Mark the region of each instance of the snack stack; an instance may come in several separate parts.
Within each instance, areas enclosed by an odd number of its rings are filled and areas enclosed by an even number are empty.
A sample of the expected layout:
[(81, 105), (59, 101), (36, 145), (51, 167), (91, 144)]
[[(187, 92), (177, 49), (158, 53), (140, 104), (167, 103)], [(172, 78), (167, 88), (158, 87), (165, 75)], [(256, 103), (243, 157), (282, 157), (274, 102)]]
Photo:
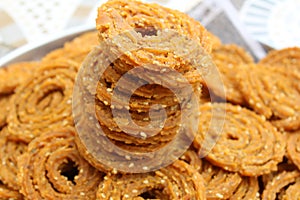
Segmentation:
[[(99, 122), (103, 133), (91, 133), (92, 128), (88, 127), (89, 122), (82, 122), (79, 126), (86, 130), (79, 131), (79, 145), (86, 157), (90, 158), (97, 168), (107, 170), (96, 157), (104, 152), (100, 145), (103, 141), (103, 137), (108, 137), (112, 145), (133, 153), (151, 153), (171, 144), (175, 149), (185, 148), (176, 143), (170, 143), (182, 132), (186, 140), (192, 142), (195, 133), (194, 128), (198, 121), (197, 105), (201, 91), (201, 68), (210, 69), (209, 63), (205, 63), (204, 59), (210, 51), (211, 45), (206, 30), (197, 22), (184, 14), (164, 8), (155, 4), (147, 4), (137, 1), (124, 1), (112, 0), (101, 6), (98, 11), (97, 28), (99, 32), (100, 44), (86, 59), (82, 66), (77, 79), (79, 83), (77, 92), (82, 94), (75, 106), (78, 110), (75, 115), (76, 124), (85, 119), (91, 119), (91, 126)], [(119, 152), (120, 159), (124, 160), (129, 155)], [(168, 151), (160, 154), (164, 158), (170, 157)], [(93, 114), (95, 106), (97, 120), (95, 120)], [(88, 109), (88, 104), (96, 104)], [(99, 145), (99, 149), (91, 149)], [(182, 20), (179, 25), (177, 19)], [(144, 163), (149, 165), (154, 163)], [(90, 137), (94, 137), (91, 141)]]
[[(184, 199), (199, 200), (206, 199), (278, 200), (300, 199), (300, 107), (299, 68), (300, 48), (296, 47), (271, 52), (258, 63), (241, 47), (222, 44), (218, 38), (205, 30), (199, 23), (184, 14), (153, 4), (147, 4), (137, 1), (110, 0), (98, 9), (97, 32), (86, 33), (45, 56), (41, 61), (18, 63), (0, 69), (0, 199), (95, 199), (99, 200), (124, 199)], [(227, 95), (219, 88), (206, 83), (202, 77), (211, 66), (211, 58), (219, 71)], [(128, 171), (115, 170), (115, 166)], [(221, 102), (210, 102), (214, 98)], [(157, 170), (149, 167), (158, 166)]]

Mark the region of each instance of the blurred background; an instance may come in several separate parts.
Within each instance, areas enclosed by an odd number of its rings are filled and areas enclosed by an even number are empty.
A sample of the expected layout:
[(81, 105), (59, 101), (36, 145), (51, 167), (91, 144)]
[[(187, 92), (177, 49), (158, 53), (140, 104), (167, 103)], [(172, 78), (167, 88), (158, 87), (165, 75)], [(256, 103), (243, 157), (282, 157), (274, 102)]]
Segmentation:
[[(245, 48), (253, 54), (258, 59), (264, 56), (266, 50), (274, 48), (278, 49), (290, 46), (300, 46), (300, 16), (298, 10), (300, 10), (300, 0), (187, 0), (183, 1), (179, 0), (143, 0), (146, 2), (154, 2), (187, 13), (194, 18), (198, 20), (210, 31), (219, 37), (225, 43), (235, 43)], [(42, 0), (0, 0), (0, 57), (17, 48), (26, 44), (28, 45), (46, 40), (54, 36), (61, 35), (65, 31), (76, 27), (85, 26), (95, 27), (96, 8), (107, 0), (52, 0), (48, 1)]]

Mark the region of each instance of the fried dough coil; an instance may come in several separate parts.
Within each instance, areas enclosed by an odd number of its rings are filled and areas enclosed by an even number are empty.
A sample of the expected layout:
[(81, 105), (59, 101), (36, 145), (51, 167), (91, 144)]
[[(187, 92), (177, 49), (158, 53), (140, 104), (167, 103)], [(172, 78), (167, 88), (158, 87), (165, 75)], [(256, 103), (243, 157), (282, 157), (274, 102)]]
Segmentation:
[(43, 132), (59, 127), (70, 125), (74, 124), (72, 117), (72, 98), (74, 81), (77, 71), (77, 65), (63, 60), (43, 64), (35, 71), (34, 75), (23, 84), (18, 89), (12, 101), (12, 106), (7, 120), (8, 122), (8, 131), (11, 137), (21, 140), (25, 142), (29, 142)]
[[(210, 152), (208, 152), (206, 159), (210, 161), (213, 164), (226, 170), (239, 173), (245, 176), (256, 176), (269, 173), (277, 169), (277, 164), (282, 161), (285, 151), (286, 143), (281, 133), (277, 131), (273, 126), (262, 117), (247, 109), (229, 104), (208, 103), (200, 106), (200, 121), (199, 132), (196, 137), (194, 143), (195, 148), (198, 149), (199, 153), (205, 151), (206, 143), (202, 143), (207, 136), (209, 142), (214, 142), (215, 145)], [(210, 127), (210, 122), (213, 117), (218, 118), (225, 118), (225, 122), (222, 131), (219, 133), (214, 131), (214, 129)], [(212, 109), (217, 112), (212, 113)]]
[(70, 128), (65, 128), (67, 129), (54, 130), (50, 132), (46, 132), (32, 141), (28, 147), (28, 152), (22, 155), (19, 159), (19, 173), (18, 175), (21, 187), (21, 193), (28, 199), (95, 199), (98, 185), (102, 179), (103, 174), (91, 166), (89, 164), (86, 160), (79, 155), (74, 139), (75, 132)]

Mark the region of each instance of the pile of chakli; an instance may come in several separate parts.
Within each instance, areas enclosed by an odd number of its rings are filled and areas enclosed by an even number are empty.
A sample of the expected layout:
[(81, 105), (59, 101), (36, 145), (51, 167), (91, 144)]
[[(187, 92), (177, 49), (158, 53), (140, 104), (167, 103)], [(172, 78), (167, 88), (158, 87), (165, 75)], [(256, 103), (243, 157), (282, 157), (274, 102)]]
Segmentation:
[[(0, 199), (190, 199), (298, 199), (300, 195), (300, 119), (300, 89), (299, 85), (300, 71), (300, 49), (296, 47), (273, 51), (258, 63), (242, 48), (232, 44), (222, 44), (218, 38), (205, 30), (199, 23), (182, 13), (165, 8), (155, 4), (148, 4), (133, 0), (126, 1), (111, 0), (99, 7), (97, 21), (97, 30), (80, 36), (62, 47), (49, 53), (41, 61), (18, 63), (0, 69)], [(179, 133), (185, 133), (181, 139), (194, 138), (192, 145), (170, 165), (154, 170), (147, 168), (154, 163), (143, 163), (147, 156), (140, 163), (146, 173), (126, 173), (114, 170), (112, 166), (121, 163), (128, 163), (127, 169), (132, 168), (139, 172), (139, 166), (130, 165), (134, 159), (123, 152), (131, 152), (142, 154), (156, 152), (171, 144), (180, 149), (177, 143), (172, 143)], [(221, 75), (226, 93), (220, 88), (209, 85), (199, 76), (191, 59), (210, 54)], [(190, 105), (192, 96), (188, 91), (189, 86), (200, 101), (197, 112)], [(164, 150), (156, 160), (157, 167), (172, 157)], [(117, 156), (118, 162), (107, 165), (101, 162), (106, 155)], [(213, 119), (224, 119), (222, 131), (218, 132)], [(182, 112), (201, 113), (195, 116), (191, 115), (182, 122)], [(104, 140), (111, 142), (103, 149), (98, 148)], [(75, 111), (74, 120), (72, 116), (72, 102)], [(84, 77), (75, 82), (76, 75)], [(210, 102), (218, 98), (221, 102)], [(165, 116), (163, 125), (161, 116)], [(189, 82), (188, 86), (182, 77)]]
[[(299, 127), (300, 90), (299, 85), (300, 49), (297, 47), (271, 51), (267, 56), (257, 63), (241, 48), (234, 45), (222, 45), (213, 49), (212, 57), (220, 71), (224, 84), (226, 93), (225, 97), (219, 95), (217, 90), (213, 90), (212, 94), (226, 99), (229, 103), (208, 103), (199, 107), (203, 114), (199, 117), (207, 119), (214, 117), (211, 112), (211, 107), (216, 107), (226, 109), (225, 123), (221, 134), (215, 146), (205, 157), (205, 161), (224, 170), (228, 173), (237, 173), (243, 177), (251, 177), (256, 179), (259, 183), (259, 188), (255, 187), (251, 189), (254, 193), (254, 188), (257, 194), (257, 199), (295, 199), (299, 198), (299, 154), (300, 150)], [(214, 137), (215, 133), (209, 129), (209, 120), (199, 127), (199, 133), (196, 138), (193, 145), (197, 152), (203, 143), (201, 143), (205, 137)], [(218, 196), (223, 197), (229, 193), (218, 192)]]
[[(83, 35), (68, 43), (61, 50), (70, 52), (70, 54), (63, 53), (59, 56), (50, 60), (44, 59), (42, 61), (18, 63), (1, 68), (0, 72), (1, 78), (0, 86), (1, 94), (1, 120), (0, 143), (0, 176), (1, 184), (0, 192), (0, 199), (95, 199), (98, 186), (103, 177), (103, 173), (91, 166), (79, 153), (75, 144), (75, 132), (73, 127), (72, 110), (72, 95), (75, 78), (80, 65), (80, 61), (72, 59), (71, 55), (80, 55), (83, 57), (88, 54), (87, 50), (83, 51), (79, 49), (80, 43), (87, 44), (86, 48), (92, 49), (96, 45), (97, 37), (97, 32), (92, 32)], [(71, 51), (70, 45), (76, 47)]]
[[(137, 1), (109, 1), (98, 9), (97, 26), (101, 44), (91, 52), (84, 62), (77, 78), (76, 102), (74, 106), (78, 135), (78, 145), (81, 152), (94, 166), (102, 170), (112, 170), (112, 168), (123, 168), (139, 172), (153, 170), (151, 167), (175, 158), (171, 154), (176, 148), (180, 153), (181, 143), (173, 142), (178, 135), (183, 135), (180, 139), (192, 143), (195, 126), (198, 122), (198, 111), (193, 110), (193, 102), (198, 102), (201, 90), (201, 75), (198, 71), (198, 62), (211, 51), (211, 44), (208, 33), (201, 24), (183, 13), (165, 8), (155, 4), (148, 4)], [(147, 159), (147, 153), (155, 153), (151, 156), (160, 159)], [(111, 158), (109, 165), (100, 161)], [(166, 146), (172, 146), (172, 151)], [(142, 155), (138, 158), (137, 154)]]
[(17, 174), (18, 170), (17, 163), (17, 157), (27, 150), (27, 144), (20, 141), (11, 140), (8, 138), (7, 127), (7, 118), (9, 114), (11, 103), (11, 101), (14, 97), (18, 87), (22, 84), (31, 73), (38, 65), (38, 62), (23, 62), (10, 65), (5, 68), (1, 68), (0, 73), (0, 160), (1, 158), (0, 167), (0, 199), (21, 199), (22, 195), (18, 192), (19, 186), (17, 179)]

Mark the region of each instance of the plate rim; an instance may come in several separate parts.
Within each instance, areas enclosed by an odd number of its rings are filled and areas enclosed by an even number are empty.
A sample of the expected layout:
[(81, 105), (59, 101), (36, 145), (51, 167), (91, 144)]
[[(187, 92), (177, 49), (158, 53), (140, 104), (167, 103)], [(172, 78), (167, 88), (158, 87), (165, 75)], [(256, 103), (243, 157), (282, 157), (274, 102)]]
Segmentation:
[(32, 61), (40, 59), (38, 56), (34, 59), (32, 59), (34, 56), (40, 49), (47, 48), (49, 49), (49, 52), (55, 49), (60, 47), (58, 46), (63, 46), (64, 43), (73, 39), (77, 36), (86, 32), (96, 30), (96, 26), (87, 25), (83, 25), (85, 26), (80, 26), (72, 28), (69, 29), (61, 32), (43, 41), (36, 42), (32, 43), (29, 43), (14, 50), (10, 52), (4, 56), (0, 58), (0, 67), (5, 67), (10, 64), (18, 62)]

